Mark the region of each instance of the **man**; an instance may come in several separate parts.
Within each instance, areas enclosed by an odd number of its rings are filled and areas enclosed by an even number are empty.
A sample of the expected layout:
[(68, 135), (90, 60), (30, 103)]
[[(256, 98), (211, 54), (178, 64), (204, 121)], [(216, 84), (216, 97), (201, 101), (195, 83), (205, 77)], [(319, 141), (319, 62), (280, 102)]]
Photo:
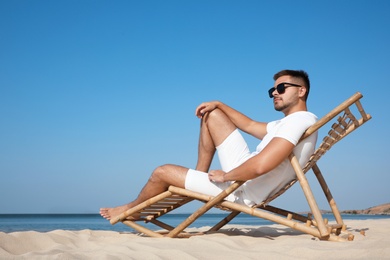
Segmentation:
[[(227, 197), (227, 200), (245, 204), (250, 206), (261, 202), (295, 178), (295, 174), (288, 160), (288, 155), (293, 151), (302, 166), (314, 151), (317, 135), (312, 135), (298, 144), (300, 138), (307, 128), (316, 122), (317, 118), (314, 114), (308, 112), (306, 103), (310, 88), (310, 82), (307, 73), (303, 71), (283, 70), (274, 75), (274, 87), (268, 91), (269, 97), (273, 98), (274, 108), (284, 113), (284, 118), (268, 123), (254, 121), (243, 114), (218, 101), (206, 102), (199, 105), (196, 109), (195, 113), (201, 120), (197, 165), (195, 170), (175, 165), (164, 165), (156, 168), (136, 199), (128, 204), (117, 207), (100, 209), (101, 216), (110, 219), (148, 199), (166, 190), (171, 185), (215, 196), (236, 180), (247, 181), (238, 189)], [(250, 153), (247, 144), (238, 130), (245, 132), (261, 140), (255, 152)], [(222, 170), (209, 170), (215, 151), (218, 152)]]

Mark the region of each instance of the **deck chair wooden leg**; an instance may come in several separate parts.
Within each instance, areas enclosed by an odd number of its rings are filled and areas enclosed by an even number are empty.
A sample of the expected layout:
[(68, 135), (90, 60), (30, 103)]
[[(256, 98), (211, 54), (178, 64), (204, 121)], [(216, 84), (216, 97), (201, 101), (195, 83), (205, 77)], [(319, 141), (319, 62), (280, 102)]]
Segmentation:
[(127, 220), (125, 220), (121, 222), (128, 226), (145, 234), (148, 236), (153, 237), (162, 237), (164, 236), (160, 234), (142, 226), (138, 224), (133, 221)]
[(274, 213), (280, 215), (287, 217), (291, 216), (291, 219), (294, 219), (304, 223), (312, 220), (310, 219), (312, 218), (305, 216), (301, 215), (294, 212), (288, 211), (283, 209), (268, 205), (262, 207), (260, 208)]
[(155, 225), (165, 229), (169, 231), (174, 229), (175, 228), (167, 224), (156, 219), (153, 219), (149, 221), (154, 224), (155, 224)]
[(305, 196), (308, 202), (310, 208), (317, 223), (318, 227), (318, 229), (322, 237), (326, 237), (330, 234), (327, 228), (321, 213), (319, 209), (315, 199), (308, 182), (306, 177), (300, 165), (298, 160), (295, 155), (291, 154), (289, 157), (291, 163), (296, 173), (296, 174)]
[(312, 168), (313, 171), (318, 180), (327, 199), (332, 211), (337, 223), (341, 225), (344, 225), (340, 212), (333, 197), (327, 184), (317, 164), (314, 164)]
[(242, 213), (239, 211), (233, 211), (226, 217), (219, 222), (210, 229), (209, 228), (208, 232), (213, 232), (217, 231), (221, 228), (227, 224), (239, 214)]

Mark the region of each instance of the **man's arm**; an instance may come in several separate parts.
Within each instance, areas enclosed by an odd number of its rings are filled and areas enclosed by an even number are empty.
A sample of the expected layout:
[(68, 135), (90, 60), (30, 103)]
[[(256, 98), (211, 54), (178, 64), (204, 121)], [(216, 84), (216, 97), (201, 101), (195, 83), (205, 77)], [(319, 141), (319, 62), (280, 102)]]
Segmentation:
[(263, 139), (266, 134), (266, 129), (267, 123), (259, 122), (253, 120), (236, 110), (221, 102), (217, 101), (213, 101), (211, 102), (205, 102), (199, 105), (196, 109), (195, 113), (197, 117), (201, 118), (204, 114), (213, 110), (217, 108), (224, 112), (229, 118), (237, 128), (259, 139)]
[(253, 179), (270, 171), (277, 167), (280, 163), (290, 155), (293, 150), (295, 146), (290, 142), (283, 138), (275, 137), (270, 142), (260, 153), (253, 157), (248, 160), (240, 166), (226, 173), (222, 171), (218, 170), (209, 172), (209, 180), (217, 182), (234, 181), (238, 180), (243, 181)]

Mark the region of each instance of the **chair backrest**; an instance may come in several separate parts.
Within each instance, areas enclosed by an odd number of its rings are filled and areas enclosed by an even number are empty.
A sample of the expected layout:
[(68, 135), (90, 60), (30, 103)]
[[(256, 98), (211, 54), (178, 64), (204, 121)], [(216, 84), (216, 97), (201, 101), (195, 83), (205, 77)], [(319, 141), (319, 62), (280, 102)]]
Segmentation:
[[(365, 112), (360, 101), (363, 96), (358, 92), (349, 99), (337, 107), (329, 113), (323, 118), (322, 122), (319, 121), (314, 125), (307, 130), (303, 136), (302, 140), (315, 131), (324, 125), (337, 116), (338, 116), (337, 121), (333, 123), (330, 130), (326, 136), (324, 137), (322, 142), (306, 164), (303, 169), (305, 173), (328, 151), (329, 151), (332, 146), (362, 125), (370, 119), (371, 119), (371, 116)], [(356, 106), (356, 110), (352, 109), (354, 104)]]
[[(332, 146), (362, 125), (366, 122), (371, 119), (371, 116), (365, 112), (360, 101), (363, 96), (361, 93), (357, 92), (352, 96), (327, 114), (306, 130), (301, 139), (301, 141), (317, 131), (337, 116), (336, 122), (332, 124), (331, 128), (327, 135), (324, 137), (322, 142), (315, 151), (302, 169), (304, 173), (310, 170), (325, 153), (330, 150)], [(267, 199), (263, 202), (254, 207), (260, 207), (267, 204), (278, 197), (290, 188), (297, 180), (295, 179), (278, 192)]]

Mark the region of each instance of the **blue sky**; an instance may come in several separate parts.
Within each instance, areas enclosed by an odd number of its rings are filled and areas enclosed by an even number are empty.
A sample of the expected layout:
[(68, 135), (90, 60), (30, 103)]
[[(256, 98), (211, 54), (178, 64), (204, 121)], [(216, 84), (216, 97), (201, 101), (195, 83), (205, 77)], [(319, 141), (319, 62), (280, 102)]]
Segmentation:
[[(195, 106), (204, 101), (220, 100), (261, 122), (281, 118), (281, 114), (273, 110), (272, 100), (267, 97), (267, 91), (273, 84), (272, 74), (283, 69), (304, 69), (309, 73), (312, 85), (308, 108), (320, 117), (357, 91), (363, 92), (363, 106), (374, 117), (371, 121), (337, 145), (319, 164), (341, 209), (359, 209), (390, 202), (389, 168), (385, 160), (388, 154), (390, 125), (386, 98), (390, 95), (387, 85), (390, 63), (390, 1), (219, 1), (3, 1), (0, 7), (0, 213), (97, 213), (100, 207), (121, 205), (136, 196), (155, 167), (168, 162), (194, 168), (196, 161), (199, 120), (194, 115)], [(275, 201), (279, 205), (294, 210), (308, 209), (297, 185), (285, 196)], [(321, 209), (327, 207), (315, 184), (312, 189), (318, 196)], [(258, 141), (248, 137), (249, 144), (253, 150)], [(212, 168), (219, 168), (217, 161)]]

